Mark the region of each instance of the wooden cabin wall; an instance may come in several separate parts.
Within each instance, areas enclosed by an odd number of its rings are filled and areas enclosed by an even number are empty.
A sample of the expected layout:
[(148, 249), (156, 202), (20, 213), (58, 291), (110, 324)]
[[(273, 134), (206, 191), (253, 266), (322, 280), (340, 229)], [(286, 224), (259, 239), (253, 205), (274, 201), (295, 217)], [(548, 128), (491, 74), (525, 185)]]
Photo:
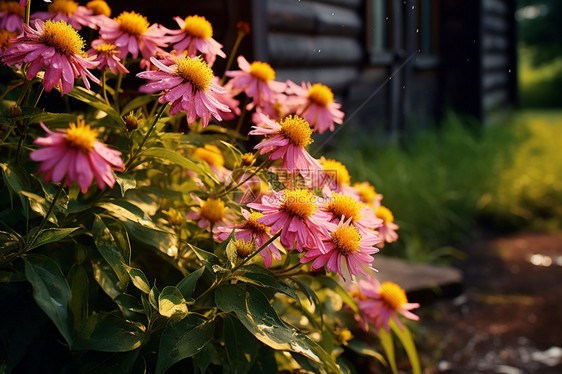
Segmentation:
[(320, 82), (332, 88), (336, 95), (342, 95), (351, 82), (358, 77), (364, 56), (363, 33), (363, 19), (361, 12), (363, 1), (359, 0), (254, 0), (254, 24), (262, 28), (254, 33), (255, 52), (254, 59), (268, 62), (275, 68), (277, 75), (276, 79), (281, 81), (289, 79), (297, 83), (303, 81)]

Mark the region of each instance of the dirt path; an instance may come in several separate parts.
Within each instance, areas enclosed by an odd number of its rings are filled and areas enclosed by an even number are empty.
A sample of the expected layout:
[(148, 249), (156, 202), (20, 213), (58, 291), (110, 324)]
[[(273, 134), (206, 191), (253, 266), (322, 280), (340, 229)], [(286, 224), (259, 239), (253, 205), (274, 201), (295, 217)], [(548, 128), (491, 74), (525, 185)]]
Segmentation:
[(552, 234), (521, 233), (514, 235), (473, 243), (470, 258), (462, 265), (465, 281), (465, 293), (453, 300), (441, 301), (425, 311), (419, 334), (418, 344), (424, 358), (427, 373), (499, 373), (512, 374), (535, 373), (547, 374), (562, 373), (562, 233)]

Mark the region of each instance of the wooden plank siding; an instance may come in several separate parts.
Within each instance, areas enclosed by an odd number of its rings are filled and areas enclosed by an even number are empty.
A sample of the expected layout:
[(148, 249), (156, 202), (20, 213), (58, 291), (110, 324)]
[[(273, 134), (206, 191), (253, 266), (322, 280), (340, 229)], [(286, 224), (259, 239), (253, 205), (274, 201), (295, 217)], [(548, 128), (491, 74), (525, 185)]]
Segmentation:
[(320, 82), (330, 86), (337, 95), (343, 95), (351, 82), (358, 77), (364, 57), (364, 46), (361, 41), (364, 31), (363, 19), (360, 13), (362, 1), (358, 0), (254, 0), (254, 12), (261, 15), (260, 35), (255, 37), (256, 47), (255, 58), (268, 62), (275, 68), (278, 80), (292, 80), (298, 83), (302, 81)]

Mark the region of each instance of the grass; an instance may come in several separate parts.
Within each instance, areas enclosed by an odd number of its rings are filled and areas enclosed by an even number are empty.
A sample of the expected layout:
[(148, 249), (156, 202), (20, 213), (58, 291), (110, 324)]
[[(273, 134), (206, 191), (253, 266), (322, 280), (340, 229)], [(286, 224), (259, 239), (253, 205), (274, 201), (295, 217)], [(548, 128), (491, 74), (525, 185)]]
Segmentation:
[(559, 227), (562, 220), (562, 153), (562, 137), (558, 136), (562, 127), (562, 111), (547, 112), (520, 112), (509, 123), (476, 129), (465, 126), (459, 118), (449, 114), (440, 129), (416, 132), (403, 146), (373, 144), (372, 140), (354, 141), (344, 137), (331, 156), (347, 165), (355, 181), (369, 180), (383, 196), (383, 204), (392, 210), (401, 229), (400, 242), (384, 249), (387, 254), (394, 254), (421, 262), (437, 262), (445, 256), (456, 253), (450, 245), (462, 239), (479, 223), (497, 229), (532, 227)]
[(520, 47), (519, 52), (519, 67), (518, 74), (521, 106), (525, 108), (558, 108), (562, 107), (562, 95), (560, 95), (560, 88), (562, 85), (562, 57), (554, 60), (546, 64), (536, 67), (531, 64), (532, 54), (529, 50)]

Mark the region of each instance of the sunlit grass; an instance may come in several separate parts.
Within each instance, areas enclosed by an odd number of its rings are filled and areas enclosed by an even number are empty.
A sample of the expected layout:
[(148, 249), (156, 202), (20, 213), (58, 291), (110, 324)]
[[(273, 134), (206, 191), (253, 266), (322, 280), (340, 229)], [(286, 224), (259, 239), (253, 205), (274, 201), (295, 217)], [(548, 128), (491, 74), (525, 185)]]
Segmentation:
[(401, 238), (399, 243), (383, 250), (389, 254), (397, 254), (418, 261), (432, 262), (453, 251), (448, 246), (463, 239), (478, 223), (490, 228), (546, 227), (545, 222), (549, 221), (549, 227), (556, 227), (562, 218), (562, 139), (559, 135), (562, 130), (562, 112), (521, 112), (504, 124), (472, 130), (463, 125), (455, 116), (449, 115), (440, 130), (428, 130), (417, 133), (402, 147), (377, 144), (370, 140), (359, 142), (344, 138), (332, 156), (346, 164), (357, 181), (368, 180), (384, 195), (383, 203), (392, 210), (401, 229)]

